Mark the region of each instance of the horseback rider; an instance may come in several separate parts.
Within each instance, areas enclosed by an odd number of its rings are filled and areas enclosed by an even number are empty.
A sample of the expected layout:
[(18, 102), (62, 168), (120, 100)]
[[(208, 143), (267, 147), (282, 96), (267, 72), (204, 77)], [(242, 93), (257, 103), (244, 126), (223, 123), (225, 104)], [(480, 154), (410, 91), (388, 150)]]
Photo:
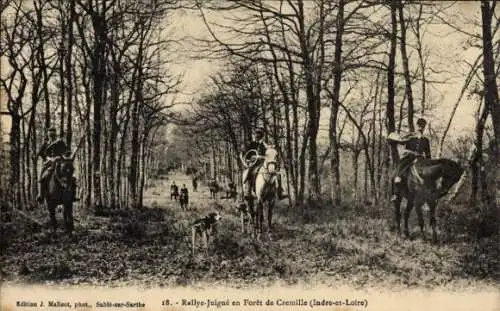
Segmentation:
[(426, 120), (422, 118), (418, 118), (417, 123), (417, 133), (410, 133), (403, 142), (398, 142), (405, 145), (404, 154), (397, 165), (394, 174), (394, 191), (390, 201), (395, 201), (399, 196), (399, 190), (404, 178), (405, 178), (408, 170), (414, 160), (419, 157), (423, 157), (427, 159), (431, 159), (430, 146), (430, 140), (422, 134), (427, 124)]
[[(251, 158), (247, 153), (251, 150), (257, 150), (257, 159), (254, 161), (250, 161), (251, 164), (244, 169), (243, 174), (243, 184), (246, 185), (246, 191), (244, 191), (244, 197), (248, 199), (255, 196), (255, 180), (256, 174), (258, 170), (262, 165), (264, 161), (265, 154), (270, 145), (266, 142), (264, 129), (260, 127), (255, 128), (252, 136), (252, 140), (246, 147), (243, 153), (240, 153), (240, 159), (246, 166), (249, 161), (249, 158), (244, 158), (244, 155)], [(282, 191), (280, 174), (277, 174), (278, 186), (278, 195), (279, 199), (283, 199)]]
[[(67, 146), (63, 140), (57, 137), (57, 132), (54, 126), (48, 129), (48, 139), (42, 146), (36, 157), (36, 158), (41, 157), (44, 162), (42, 168), (40, 175), (40, 181), (39, 179), (40, 189), (39, 194), (37, 198), (37, 202), (42, 203), (47, 193), (48, 182), (50, 177), (54, 171), (56, 161), (60, 158), (64, 156), (70, 156), (70, 150)], [(76, 180), (73, 176), (72, 180), (73, 198), (74, 202), (79, 200), (76, 198)]]
[(176, 181), (173, 181), (170, 188), (171, 188), (171, 194), (178, 194), (178, 187), (175, 182)]
[(183, 194), (184, 196), (184, 198), (187, 203), (188, 201), (188, 190), (185, 184), (183, 184), (180, 190), (181, 197)]

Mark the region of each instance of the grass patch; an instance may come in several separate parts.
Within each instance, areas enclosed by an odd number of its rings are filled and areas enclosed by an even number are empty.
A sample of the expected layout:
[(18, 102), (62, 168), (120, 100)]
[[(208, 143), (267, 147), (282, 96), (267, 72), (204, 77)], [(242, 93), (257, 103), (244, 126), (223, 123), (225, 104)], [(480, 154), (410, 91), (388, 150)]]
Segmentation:
[[(75, 209), (75, 239), (67, 239), (61, 231), (56, 239), (50, 238), (47, 228), (35, 228), (16, 219), (16, 226), (1, 227), (9, 238), (2, 241), (2, 280), (7, 283), (32, 283), (85, 284), (115, 286), (131, 285), (154, 286), (178, 286), (216, 283), (231, 286), (245, 284), (262, 285), (306, 283), (333, 286), (345, 284), (355, 287), (374, 286), (433, 287), (459, 283), (478, 282), (482, 284), (493, 284), (499, 281), (500, 257), (498, 235), (473, 240), (467, 233), (470, 228), (459, 225), (461, 209), (452, 210), (452, 216), (457, 221), (441, 229), (441, 234), (448, 238), (440, 245), (434, 245), (419, 238), (414, 213), (410, 224), (416, 238), (409, 241), (389, 231), (393, 211), (382, 206), (362, 210), (348, 207), (317, 206), (313, 208), (293, 209), (283, 206), (275, 207), (274, 240), (257, 242), (241, 232), (240, 221), (232, 200), (211, 200), (207, 192), (200, 191), (190, 197), (190, 210), (181, 210), (177, 202), (155, 197), (155, 207), (138, 210), (109, 210), (97, 215), (82, 209)], [(206, 256), (200, 248), (194, 257), (191, 253), (191, 225), (194, 220), (218, 209), (222, 216), (218, 233)], [(46, 211), (35, 210), (32, 215), (40, 219), (47, 219)]]

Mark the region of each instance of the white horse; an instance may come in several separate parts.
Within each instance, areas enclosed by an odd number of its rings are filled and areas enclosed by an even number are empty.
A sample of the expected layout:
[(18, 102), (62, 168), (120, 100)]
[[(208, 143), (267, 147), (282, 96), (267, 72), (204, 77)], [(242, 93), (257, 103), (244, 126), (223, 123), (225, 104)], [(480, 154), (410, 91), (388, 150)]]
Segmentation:
[(264, 213), (264, 208), (267, 208), (267, 230), (268, 238), (272, 241), (271, 231), (272, 233), (272, 214), (273, 208), (277, 199), (278, 190), (277, 177), (278, 172), (277, 168), (278, 162), (278, 153), (276, 149), (271, 146), (266, 150), (265, 156), (258, 156), (256, 157), (265, 160), (256, 172), (255, 183), (256, 205), (255, 213), (253, 206), (253, 200), (249, 200), (249, 208), (254, 228), (254, 235), (259, 240), (263, 231)]

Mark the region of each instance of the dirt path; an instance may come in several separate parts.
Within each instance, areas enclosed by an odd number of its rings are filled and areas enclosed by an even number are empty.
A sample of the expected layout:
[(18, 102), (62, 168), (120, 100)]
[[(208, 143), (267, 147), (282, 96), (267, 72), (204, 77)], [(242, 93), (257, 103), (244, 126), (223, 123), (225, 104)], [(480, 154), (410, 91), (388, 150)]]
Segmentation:
[(190, 206), (198, 209), (204, 209), (211, 205), (206, 203), (215, 202), (221, 203), (220, 196), (220, 192), (216, 201), (211, 198), (209, 190), (207, 186), (199, 181), (197, 188), (197, 192), (193, 190), (191, 177), (182, 173), (176, 172), (165, 177), (165, 179), (158, 180), (155, 186), (146, 190), (144, 197), (144, 206), (154, 206), (166, 208), (179, 207), (179, 203), (170, 198), (170, 187), (173, 182), (180, 188), (185, 184), (188, 190)]

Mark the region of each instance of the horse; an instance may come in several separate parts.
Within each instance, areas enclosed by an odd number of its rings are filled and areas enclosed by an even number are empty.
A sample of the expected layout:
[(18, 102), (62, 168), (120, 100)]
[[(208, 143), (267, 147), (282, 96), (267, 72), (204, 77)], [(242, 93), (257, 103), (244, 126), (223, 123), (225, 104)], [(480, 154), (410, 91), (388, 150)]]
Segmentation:
[(179, 201), (181, 208), (182, 209), (186, 209), (188, 205), (188, 196), (186, 192), (181, 190), (180, 193), (179, 197)]
[(437, 235), (436, 212), (438, 201), (441, 197), (445, 196), (454, 184), (458, 182), (464, 171), (464, 169), (455, 161), (448, 159), (431, 159), (417, 158), (410, 166), (407, 176), (400, 186), (400, 194), (394, 202), (395, 212), (396, 228), (399, 234), (401, 234), (400, 220), (401, 216), (400, 206), (403, 197), (407, 198), (407, 204), (404, 216), (404, 228), (406, 237), (409, 238), (408, 219), (413, 208), (415, 205), (422, 236), (425, 240), (425, 228), (422, 208), (424, 204), (428, 204), (430, 212), (430, 226), (432, 227), (433, 241), (435, 244), (438, 239)]
[(213, 179), (208, 182), (209, 192), (210, 190), (210, 196), (214, 199), (216, 199), (216, 195), (218, 192), (220, 187), (217, 181), (218, 180)]
[[(257, 170), (255, 180), (256, 208), (253, 207), (253, 199), (250, 199), (248, 205), (254, 228), (254, 236), (259, 240), (263, 232), (264, 214), (265, 207), (267, 211), (267, 233), (269, 240), (272, 240), (272, 214), (274, 206), (277, 200), (277, 176), (278, 172), (277, 168), (278, 162), (278, 153), (276, 149), (272, 147), (268, 147), (264, 156), (263, 157), (257, 156), (265, 160)], [(251, 149), (247, 153), (252, 151)]]
[(47, 192), (45, 196), (44, 201), (49, 211), (50, 219), (53, 229), (54, 234), (57, 229), (57, 222), (55, 213), (57, 205), (63, 205), (64, 209), (63, 213), (64, 217), (65, 229), (68, 234), (72, 234), (74, 229), (73, 214), (74, 185), (74, 179), (73, 174), (74, 172), (73, 157), (61, 157), (56, 159), (54, 163), (55, 167), (48, 180), (47, 188)]
[(171, 197), (170, 195), (171, 201), (173, 197), (176, 201), (179, 195), (178, 188), (178, 186), (174, 184), (172, 185), (171, 186)]

